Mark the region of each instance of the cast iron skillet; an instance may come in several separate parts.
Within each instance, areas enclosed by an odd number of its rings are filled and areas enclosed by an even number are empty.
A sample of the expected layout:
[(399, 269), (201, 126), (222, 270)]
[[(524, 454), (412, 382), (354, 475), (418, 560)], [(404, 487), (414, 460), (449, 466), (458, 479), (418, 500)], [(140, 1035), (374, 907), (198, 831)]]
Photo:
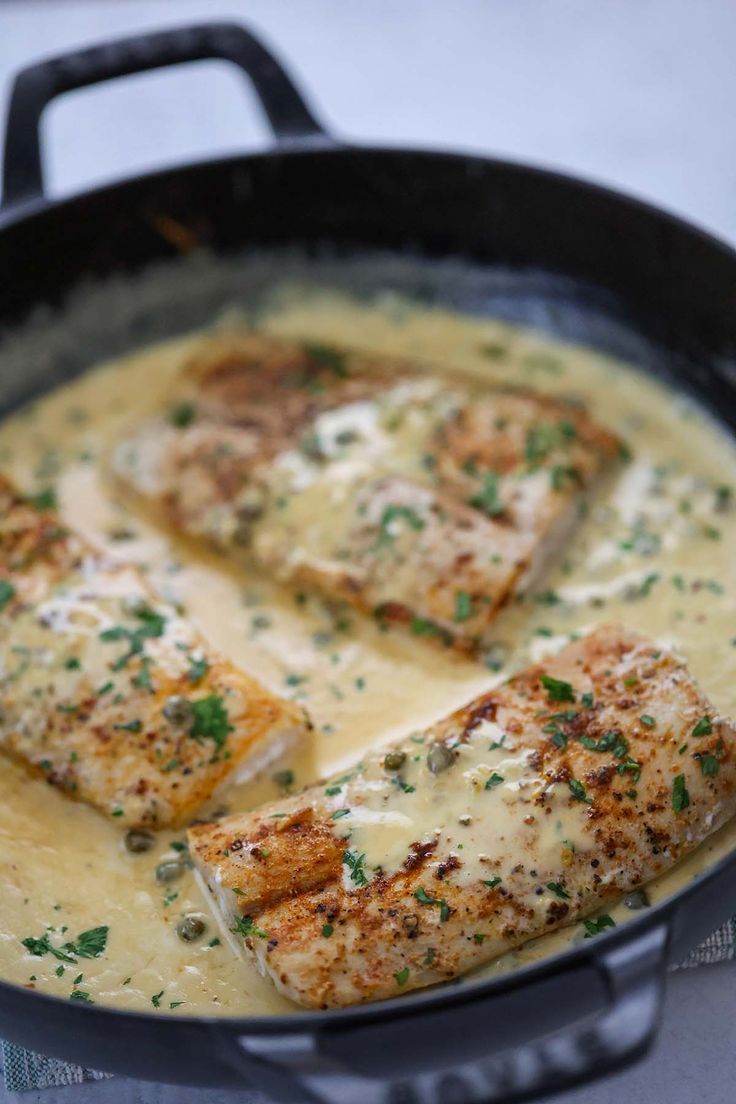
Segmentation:
[[(731, 427), (736, 423), (734, 356), (736, 341), (736, 253), (707, 235), (649, 206), (567, 177), (497, 160), (438, 153), (340, 146), (326, 134), (275, 59), (244, 28), (221, 24), (190, 27), (124, 40), (36, 64), (17, 75), (7, 121), (0, 233), (0, 323), (9, 335), (42, 304), (59, 305), (71, 291), (175, 257), (175, 249), (160, 233), (161, 217), (187, 229), (214, 254), (293, 244), (338, 255), (372, 250), (469, 259), (482, 267), (529, 275), (583, 312), (602, 311), (646, 339), (656, 361)], [(494, 1102), (526, 1099), (592, 1079), (633, 1061), (647, 1049), (657, 1029), (666, 964), (676, 961), (736, 909), (736, 857), (731, 856), (674, 896), (626, 925), (505, 977), (450, 986), (356, 1009), (259, 1019), (183, 1018), (84, 1006), (0, 982), (0, 1036), (52, 1055), (141, 1078), (174, 1083), (262, 1088), (277, 1099), (336, 1102)], [(43, 195), (38, 126), (44, 106), (60, 93), (115, 77), (202, 58), (224, 58), (238, 65), (252, 81), (275, 134), (275, 149), (263, 155), (216, 160), (149, 175), (56, 203)], [(26, 393), (39, 392), (55, 381), (28, 364)]]

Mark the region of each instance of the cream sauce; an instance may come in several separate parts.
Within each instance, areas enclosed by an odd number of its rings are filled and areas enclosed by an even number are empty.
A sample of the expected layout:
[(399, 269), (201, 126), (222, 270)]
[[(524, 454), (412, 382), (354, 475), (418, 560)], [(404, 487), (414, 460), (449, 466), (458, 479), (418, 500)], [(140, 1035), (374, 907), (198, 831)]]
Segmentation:
[[(492, 670), (353, 616), (343, 621), (316, 598), (291, 595), (259, 575), (174, 540), (125, 508), (102, 477), (102, 462), (110, 443), (124, 428), (163, 403), (191, 340), (174, 341), (102, 367), (43, 398), (2, 424), (0, 466), (27, 488), (55, 487), (67, 522), (110, 551), (142, 565), (163, 595), (180, 603), (212, 643), (275, 690), (305, 703), (317, 724), (314, 748), (277, 766), (294, 774), (291, 790), (351, 765), (366, 751), (435, 721), (530, 660), (536, 660), (600, 620), (621, 621), (677, 648), (720, 711), (736, 716), (734, 611), (736, 604), (736, 510), (720, 487), (736, 485), (736, 447), (700, 410), (660, 384), (604, 356), (496, 323), (388, 301), (375, 307), (359, 306), (338, 294), (300, 290), (280, 295), (262, 323), (273, 332), (359, 346), (377, 352), (424, 357), (441, 371), (443, 363), (483, 379), (528, 383), (546, 392), (580, 397), (606, 426), (621, 434), (633, 452), (632, 462), (600, 494), (558, 563), (537, 591), (499, 620)], [(103, 1004), (204, 1014), (266, 1014), (295, 1010), (247, 962), (234, 957), (190, 871), (164, 887), (154, 881), (156, 863), (177, 857), (181, 834), (163, 832), (153, 852), (129, 855), (119, 827), (4, 761), (0, 773), (0, 977), (67, 997), (77, 989)], [(111, 928), (105, 956), (72, 964), (28, 953), (19, 940), (50, 929), (54, 945), (102, 923)], [(653, 901), (671, 893), (736, 845), (736, 826), (730, 824), (648, 891)], [(530, 943), (486, 969), (497, 973), (560, 949), (585, 934), (579, 924)], [(271, 776), (227, 792), (224, 800), (230, 810), (244, 809), (283, 793), (284, 779)], [(362, 825), (372, 848), (390, 858), (406, 845), (400, 824)], [(207, 933), (196, 943), (183, 943), (175, 933), (176, 923), (188, 912), (205, 918)], [(609, 910), (618, 924), (633, 914), (621, 905)], [(341, 428), (329, 420), (322, 429), (328, 442)]]

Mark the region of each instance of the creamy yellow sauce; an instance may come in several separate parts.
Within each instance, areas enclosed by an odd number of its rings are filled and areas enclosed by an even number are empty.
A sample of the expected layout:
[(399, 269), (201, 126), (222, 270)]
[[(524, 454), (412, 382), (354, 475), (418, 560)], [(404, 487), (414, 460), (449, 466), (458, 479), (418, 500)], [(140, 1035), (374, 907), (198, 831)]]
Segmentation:
[[(355, 763), (362, 753), (431, 723), (524, 665), (601, 621), (620, 621), (678, 649), (721, 712), (736, 716), (736, 562), (732, 554), (736, 529), (736, 510), (721, 487), (736, 486), (736, 447), (698, 408), (657, 382), (590, 350), (565, 346), (504, 325), (391, 302), (367, 308), (332, 293), (282, 293), (262, 322), (274, 332), (425, 358), (441, 372), (443, 364), (485, 379), (521, 383), (584, 400), (595, 417), (626, 439), (633, 459), (600, 492), (554, 568), (538, 588), (499, 620), (491, 668), (449, 654), (398, 631), (387, 632), (353, 615), (343, 624), (315, 596), (301, 600), (259, 575), (176, 541), (124, 507), (102, 475), (110, 443), (125, 429), (164, 402), (192, 339), (174, 341), (105, 366), (55, 391), (6, 421), (0, 432), (0, 466), (29, 490), (54, 486), (66, 521), (116, 554), (141, 565), (164, 597), (180, 602), (210, 642), (276, 691), (305, 703), (317, 725), (314, 746), (276, 766), (295, 775), (291, 790)], [(295, 1010), (249, 964), (233, 955), (190, 872), (162, 887), (153, 877), (157, 863), (177, 857), (182, 833), (163, 832), (155, 850), (137, 856), (125, 850), (121, 828), (3, 760), (0, 772), (0, 977), (68, 998), (75, 989), (102, 1003), (183, 1013), (257, 1015)], [(20, 941), (52, 927), (51, 940), (57, 944), (99, 924), (110, 928), (105, 956), (73, 964), (29, 954)], [(729, 825), (648, 891), (653, 901), (672, 892), (736, 845), (736, 827)], [(529, 944), (486, 968), (495, 973), (555, 951), (584, 935), (578, 924)], [(230, 811), (244, 809), (284, 792), (270, 774), (258, 783), (230, 790), (224, 802)], [(386, 825), (364, 826), (368, 846), (390, 858), (406, 842)], [(208, 929), (198, 942), (184, 943), (175, 926), (189, 912), (204, 918)], [(620, 905), (609, 910), (618, 924), (634, 914)]]

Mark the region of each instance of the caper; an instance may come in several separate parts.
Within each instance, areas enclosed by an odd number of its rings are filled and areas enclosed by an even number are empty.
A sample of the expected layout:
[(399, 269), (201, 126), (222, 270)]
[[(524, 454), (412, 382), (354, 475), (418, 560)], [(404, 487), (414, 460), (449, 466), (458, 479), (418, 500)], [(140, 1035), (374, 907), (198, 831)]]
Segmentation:
[(387, 754), (384, 759), (383, 765), (386, 770), (393, 771), (399, 771), (405, 762), (407, 757), (405, 752), (401, 751), (392, 751)]
[(193, 710), (191, 702), (185, 697), (181, 695), (172, 695), (167, 700), (163, 709), (163, 714), (167, 721), (176, 727), (182, 727), (190, 723), (193, 719)]
[(204, 920), (195, 915), (187, 915), (182, 918), (177, 925), (176, 931), (179, 938), (186, 942), (193, 942), (201, 938), (207, 929)]
[(137, 854), (147, 852), (154, 846), (155, 840), (155, 836), (150, 832), (144, 829), (130, 829), (125, 836), (125, 846), (128, 851), (133, 854)]
[(634, 910), (649, 907), (651, 902), (645, 890), (639, 889), (628, 894), (624, 899), (624, 903), (627, 908)]
[(434, 774), (438, 774), (448, 769), (452, 764), (454, 760), (454, 753), (443, 743), (439, 742), (432, 745), (427, 755), (427, 765), (429, 770)]
[(181, 877), (184, 871), (184, 864), (178, 860), (167, 860), (158, 864), (155, 871), (155, 879), (158, 884), (167, 884)]

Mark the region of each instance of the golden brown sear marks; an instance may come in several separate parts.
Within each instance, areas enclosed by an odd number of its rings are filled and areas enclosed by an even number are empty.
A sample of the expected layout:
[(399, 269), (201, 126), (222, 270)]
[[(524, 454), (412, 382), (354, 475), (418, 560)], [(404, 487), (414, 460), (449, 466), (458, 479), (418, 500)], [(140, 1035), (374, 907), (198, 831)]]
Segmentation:
[(150, 590), (137, 569), (103, 555), (66, 528), (54, 511), (23, 497), (0, 476), (0, 749), (19, 759), (74, 798), (88, 802), (125, 825), (160, 827), (187, 821), (227, 778), (254, 770), (308, 730), (303, 711), (273, 695), (258, 682), (212, 651), (187, 620)]
[(717, 714), (678, 658), (647, 639), (617, 627), (602, 627), (394, 748), (368, 756), (354, 770), (260, 809), (189, 830), (190, 851), (236, 938), (283, 993), (308, 1007), (327, 1007), (379, 999), (455, 977), (561, 925), (589, 917), (593, 934), (607, 924), (607, 906), (673, 865), (736, 812), (733, 723)]
[(417, 364), (314, 343), (284, 341), (255, 332), (206, 341), (184, 370), (170, 411), (133, 431), (114, 449), (113, 469), (119, 479), (180, 532), (204, 540), (233, 556), (247, 556), (284, 581), (334, 595), (386, 622), (406, 622), (416, 634), (474, 651), (489, 643), (488, 630), (507, 601), (541, 572), (575, 519), (584, 493), (619, 454), (619, 442), (575, 403), (520, 390), (490, 389), (455, 373), (441, 377)]

